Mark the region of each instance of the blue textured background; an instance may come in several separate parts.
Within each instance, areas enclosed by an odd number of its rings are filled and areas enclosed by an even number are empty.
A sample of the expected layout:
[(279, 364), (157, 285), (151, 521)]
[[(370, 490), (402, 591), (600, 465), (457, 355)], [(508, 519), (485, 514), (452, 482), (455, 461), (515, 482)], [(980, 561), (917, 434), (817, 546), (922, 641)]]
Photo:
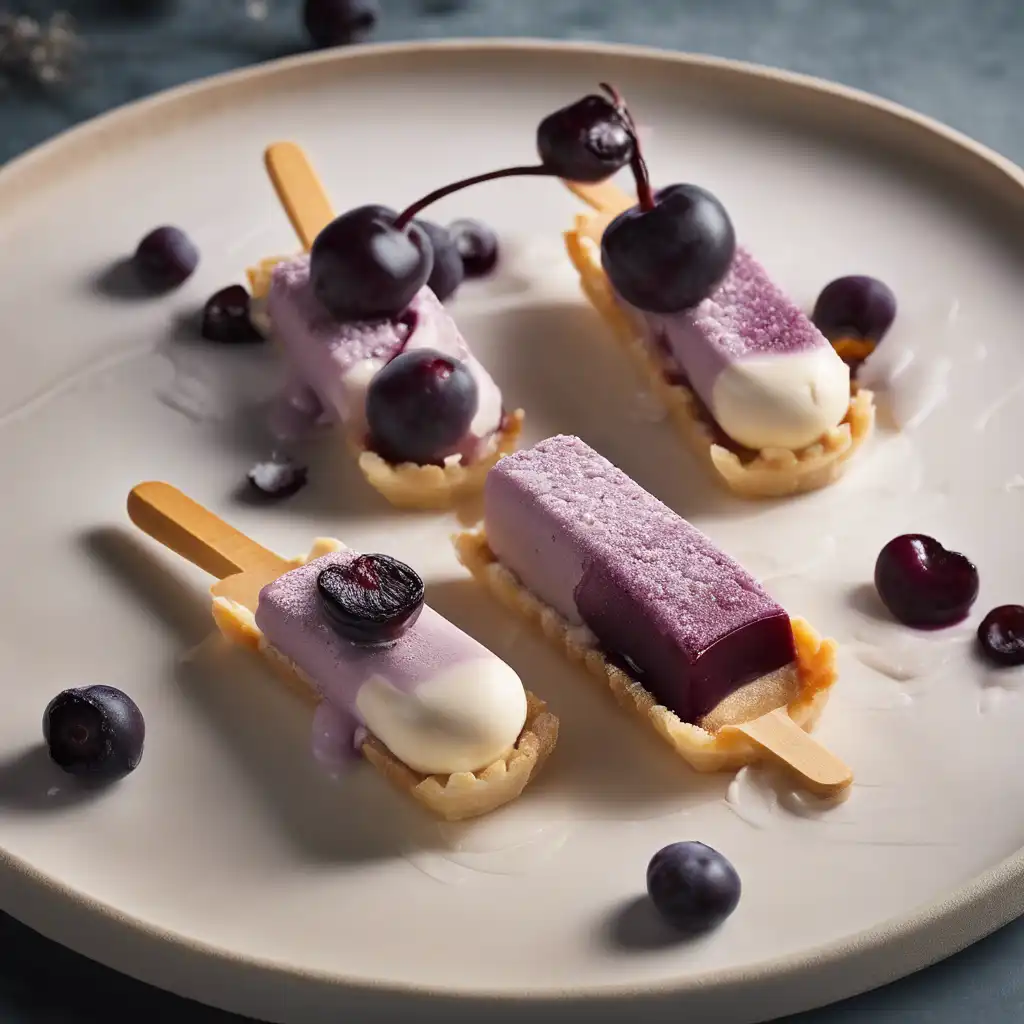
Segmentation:
[[(945, 121), (1024, 163), (1024, 2), (1020, 0), (383, 0), (384, 16), (377, 40), (456, 36), (513, 35), (642, 43), (739, 58), (811, 73), (879, 93)], [(45, 14), (60, 6), (74, 12), (89, 43), (73, 87), (49, 92), (17, 85), (0, 92), (0, 162), (71, 125), (119, 104), (184, 81), (304, 49), (296, 0), (271, 0), (270, 16), (260, 24), (245, 20), (243, 0), (70, 0), (59, 4), (0, 0), (0, 7)], [(124, 978), (47, 942), (0, 914), (0, 1020), (7, 1024), (88, 1024), (129, 1020), (138, 1024), (243, 1024), (242, 1019), (195, 1006)], [(1024, 1019), (1024, 922), (1018, 922), (945, 963), (881, 990), (792, 1020), (796, 1024), (963, 1024), (1020, 1024)]]

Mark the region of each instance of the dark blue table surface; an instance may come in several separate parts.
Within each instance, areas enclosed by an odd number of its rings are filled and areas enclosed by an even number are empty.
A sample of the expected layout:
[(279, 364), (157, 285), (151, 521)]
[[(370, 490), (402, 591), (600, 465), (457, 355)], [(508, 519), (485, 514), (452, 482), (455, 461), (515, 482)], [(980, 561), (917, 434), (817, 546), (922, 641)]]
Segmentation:
[[(375, 38), (382, 40), (460, 36), (537, 36), (650, 44), (743, 59), (815, 74), (878, 93), (941, 119), (1020, 162), (1024, 162), (1024, 7), (1020, 0), (590, 0), (383, 0), (384, 17)], [(0, 90), (0, 161), (4, 161), (69, 126), (112, 107), (187, 80), (302, 50), (298, 0), (269, 0), (269, 15), (260, 23), (246, 19), (244, 0), (82, 0), (51, 3), (0, 0), (0, 10), (48, 14), (60, 6), (75, 15), (87, 44), (72, 88), (47, 90), (16, 84)], [(242, 1019), (200, 1007), (130, 980), (52, 944), (11, 919), (0, 914), (0, 1019), (7, 1024), (78, 1024), (131, 1020), (141, 1023), (244, 1024)], [(881, 990), (793, 1019), (794, 1024), (843, 1024), (868, 1020), (876, 1024), (960, 1024), (967, 1019), (992, 1024), (1024, 1022), (1024, 922), (1017, 922), (948, 961)]]

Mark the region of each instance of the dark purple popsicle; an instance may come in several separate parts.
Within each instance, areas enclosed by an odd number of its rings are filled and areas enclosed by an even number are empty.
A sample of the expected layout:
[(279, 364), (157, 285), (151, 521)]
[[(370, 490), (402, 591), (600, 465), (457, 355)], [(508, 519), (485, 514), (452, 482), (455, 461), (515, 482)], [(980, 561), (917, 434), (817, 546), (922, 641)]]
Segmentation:
[(796, 660), (790, 618), (753, 577), (697, 530), (578, 438), (559, 435), (501, 460), (489, 474), (485, 488), (485, 526), (492, 551), (527, 588), (576, 626), (586, 626), (607, 653), (633, 663), (642, 682), (655, 698), (688, 722), (697, 722), (736, 689)]

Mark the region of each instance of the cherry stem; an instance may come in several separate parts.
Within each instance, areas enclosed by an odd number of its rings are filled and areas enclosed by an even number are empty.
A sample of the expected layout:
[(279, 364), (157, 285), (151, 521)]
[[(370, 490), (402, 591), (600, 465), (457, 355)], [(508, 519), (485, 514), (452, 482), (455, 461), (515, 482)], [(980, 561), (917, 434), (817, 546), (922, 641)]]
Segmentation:
[(477, 175), (454, 183), (435, 190), (406, 208), (398, 217), (394, 223), (396, 229), (403, 230), (421, 211), (435, 202), (453, 193), (474, 185), (497, 179), (516, 176), (557, 176), (552, 170), (543, 165), (528, 165), (526, 166), (516, 166)]
[(633, 152), (630, 162), (630, 169), (635, 181), (639, 208), (645, 212), (653, 209), (655, 204), (648, 169), (642, 153), (637, 127), (631, 113), (622, 96), (616, 88), (608, 83), (601, 82), (600, 87), (609, 97), (620, 115), (633, 142)]

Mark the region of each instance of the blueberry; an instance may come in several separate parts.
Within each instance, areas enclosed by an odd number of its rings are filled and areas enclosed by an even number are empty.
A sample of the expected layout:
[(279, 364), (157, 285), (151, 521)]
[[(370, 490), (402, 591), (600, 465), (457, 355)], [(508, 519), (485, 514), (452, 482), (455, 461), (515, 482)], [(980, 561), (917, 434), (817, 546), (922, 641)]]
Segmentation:
[(43, 717), (43, 735), (53, 761), (66, 772), (74, 775), (109, 780), (121, 778), (134, 770), (142, 757), (145, 734), (145, 724), (141, 711), (131, 698), (117, 688), (96, 685), (62, 691), (48, 704)]
[(444, 302), (454, 294), (464, 278), (465, 274), (462, 257), (449, 230), (433, 222), (416, 219), (415, 223), (422, 229), (429, 239), (433, 253), (433, 265), (427, 284), (440, 301)]
[(497, 235), (491, 228), (479, 220), (465, 218), (454, 221), (449, 225), (448, 230), (462, 261), (466, 277), (472, 278), (485, 276), (493, 270), (497, 262), (499, 251)]
[(432, 246), (425, 232), (413, 222), (402, 228), (395, 228), (396, 212), (379, 204), (357, 208), (339, 216), (324, 228), (314, 241), (310, 256), (310, 278), (315, 296), (338, 322), (386, 319), (399, 316), (430, 277), (433, 264)]
[(251, 299), (248, 291), (242, 285), (232, 285), (217, 292), (208, 299), (203, 310), (201, 326), (201, 336), (209, 340), (229, 344), (253, 342), (263, 340), (262, 336), (253, 325), (250, 318)]
[(978, 595), (979, 577), (977, 569), (963, 554), (948, 550), (934, 538), (924, 535), (901, 535), (887, 543), (877, 557), (874, 575), (875, 586), (882, 601), (895, 618), (906, 625), (917, 628), (935, 628), (951, 625), (964, 620)]
[(369, 35), (376, 26), (380, 16), (380, 7), (377, 0), (305, 0), (303, 12), (303, 23), (314, 45), (320, 48), (345, 45), (360, 42)]
[(877, 279), (864, 275), (851, 275), (833, 280), (820, 293), (812, 314), (812, 320), (822, 333), (832, 341), (848, 337), (866, 340), (877, 344), (888, 331), (895, 319), (897, 307), (896, 296), (890, 287)]
[(379, 645), (393, 642), (415, 623), (423, 607), (424, 583), (417, 573), (407, 565), (389, 556), (378, 554), (358, 555), (349, 563), (331, 565), (321, 571), (316, 581), (324, 619), (343, 638), (357, 645)]
[(271, 459), (256, 464), (248, 471), (247, 478), (250, 487), (264, 497), (279, 499), (291, 497), (304, 487), (308, 481), (308, 469), (288, 459)]
[(1024, 664), (1024, 605), (1004, 605), (994, 609), (987, 614), (979, 626), (977, 633), (979, 645), (984, 656), (990, 661), (1000, 666), (1014, 666)]
[(370, 437), (370, 448), (391, 463), (440, 464), (446, 456), (454, 453), (469, 429), (478, 406), (478, 388), (470, 370), (463, 362), (431, 349), (412, 349), (397, 355), (373, 378), (367, 392), (366, 411)]
[(676, 929), (690, 935), (700, 934), (721, 925), (737, 907), (741, 893), (741, 881), (733, 865), (719, 852), (699, 842), (679, 842), (667, 846), (654, 855), (647, 868), (647, 890), (655, 908), (664, 919)]
[(163, 291), (178, 287), (192, 275), (199, 263), (199, 251), (189, 237), (181, 230), (172, 226), (162, 226), (153, 230), (140, 241), (133, 258), (138, 277), (146, 287), (156, 291)]

